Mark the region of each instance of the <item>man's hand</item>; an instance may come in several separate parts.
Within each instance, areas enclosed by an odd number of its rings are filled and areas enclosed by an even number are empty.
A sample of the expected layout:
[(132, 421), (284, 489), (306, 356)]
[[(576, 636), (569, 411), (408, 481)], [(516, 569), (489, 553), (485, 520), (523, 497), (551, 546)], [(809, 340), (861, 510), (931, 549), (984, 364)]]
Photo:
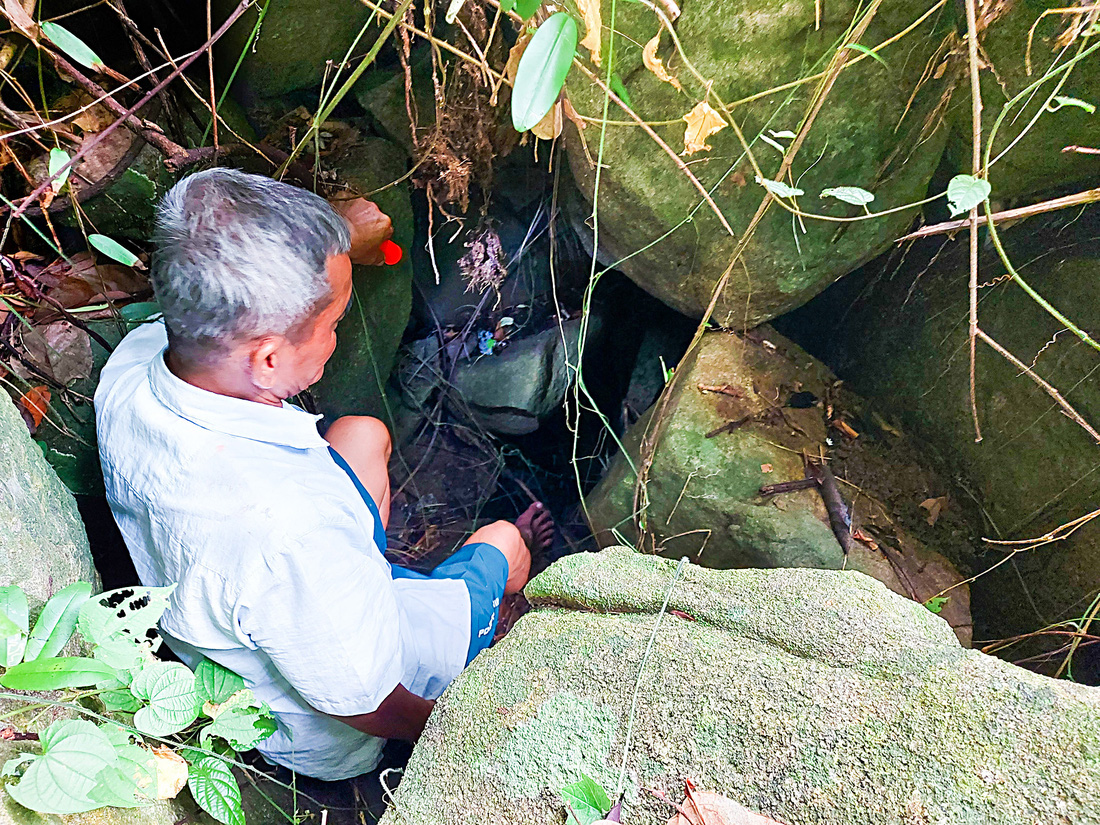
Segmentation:
[(390, 217), (384, 214), (376, 204), (360, 197), (353, 199), (335, 200), (331, 202), (333, 207), (346, 221), (351, 231), (351, 248), (349, 253), (352, 264), (377, 266), (384, 264), (384, 256), (380, 248), (381, 244), (392, 237), (394, 231)]
[(398, 684), (373, 713), (350, 716), (333, 716), (338, 720), (363, 733), (385, 739), (398, 739), (414, 742), (418, 740), (435, 703), (417, 696)]

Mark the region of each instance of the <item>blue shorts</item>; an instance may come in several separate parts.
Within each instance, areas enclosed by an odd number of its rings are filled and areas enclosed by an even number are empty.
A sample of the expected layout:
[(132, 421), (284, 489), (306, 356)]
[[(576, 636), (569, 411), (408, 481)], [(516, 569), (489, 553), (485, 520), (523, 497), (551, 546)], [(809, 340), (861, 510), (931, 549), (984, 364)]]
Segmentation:
[[(467, 664), (480, 652), (489, 646), (494, 638), (499, 610), (509, 572), (507, 560), (501, 550), (488, 543), (480, 542), (465, 545), (427, 575), (391, 564), (392, 578), (447, 579), (458, 579), (465, 582), (470, 598), (471, 627)], [(380, 553), (384, 553), (387, 547), (385, 532), (377, 505), (345, 460), (333, 448), (329, 448), (334, 460), (349, 476), (372, 515), (375, 526), (374, 539)]]

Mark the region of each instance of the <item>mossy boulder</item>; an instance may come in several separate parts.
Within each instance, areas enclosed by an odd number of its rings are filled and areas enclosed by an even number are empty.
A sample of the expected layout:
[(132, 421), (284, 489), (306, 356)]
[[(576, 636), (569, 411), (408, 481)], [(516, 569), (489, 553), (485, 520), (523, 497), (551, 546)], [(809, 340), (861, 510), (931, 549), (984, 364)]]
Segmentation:
[(4, 393), (0, 393), (0, 585), (18, 584), (26, 592), (31, 610), (35, 611), (55, 593), (70, 584), (80, 581), (90, 582), (97, 586), (99, 582), (75, 500), (46, 461), (38, 445), (31, 439), (25, 423), (10, 398)]
[[(343, 59), (371, 16), (371, 10), (356, 0), (271, 0), (257, 38), (251, 47), (245, 48), (257, 23), (260, 7), (253, 7), (242, 15), (215, 47), (218, 63), (228, 71), (244, 55), (234, 84), (239, 98), (247, 107), (264, 98), (271, 98), (319, 85), (328, 70), (328, 60), (338, 64)], [(224, 20), (238, 4), (232, 0), (214, 0), (215, 20)], [(377, 34), (376, 27), (373, 33), (369, 29), (360, 42), (366, 50)]]
[[(643, 491), (636, 488), (642, 441), (650, 438), (655, 407), (626, 433), (623, 452), (614, 458), (604, 478), (586, 499), (587, 518), (603, 546), (626, 542), (669, 557), (687, 556), (706, 567), (808, 567), (859, 570), (884, 582), (891, 589), (923, 602), (962, 579), (950, 562), (915, 538), (871, 490), (877, 479), (909, 470), (869, 451), (862, 462), (872, 470), (849, 480), (829, 443), (845, 438), (836, 430), (827, 433), (825, 398), (839, 420), (842, 406), (833, 377), (823, 365), (766, 326), (746, 335), (717, 331), (706, 333), (697, 349), (681, 362)], [(822, 495), (816, 488), (764, 497), (761, 487), (805, 478), (803, 455), (818, 456), (827, 452), (861, 540), (854, 540), (846, 557), (830, 526)], [(966, 643), (971, 636), (966, 586), (955, 588), (944, 612)], [(920, 501), (936, 491), (930, 490), (910, 496), (909, 515), (920, 513)]]
[[(884, 273), (875, 267), (808, 309), (806, 315), (829, 318), (827, 331), (806, 327), (807, 341), (832, 342), (832, 352), (823, 354), (855, 391), (864, 394), (922, 443), (982, 506), (982, 534), (992, 539), (1019, 540), (1032, 538), (1094, 511), (1100, 503), (1100, 446), (1017, 367), (980, 341), (977, 346), (977, 404), (983, 439), (977, 443), (969, 405), (968, 312), (968, 246), (964, 236), (950, 243), (939, 239), (909, 253), (905, 266)], [(1003, 638), (1083, 616), (1100, 586), (1100, 521), (1092, 520), (1064, 539), (1024, 552), (972, 583), (976, 616), (987, 624), (979, 629), (986, 638)], [(1056, 388), (1092, 426), (1100, 426), (1100, 388), (1095, 379), (1100, 354), (1070, 333), (1007, 277), (996, 253), (984, 244), (979, 269), (979, 322), (982, 329)], [(1100, 331), (1100, 254), (1094, 241), (1100, 228), (1100, 208), (1029, 220), (1001, 232), (1009, 256), (1025, 281), (1084, 330)], [(987, 544), (972, 565), (977, 574), (1004, 560), (1011, 548)]]
[[(989, 656), (961, 648), (945, 621), (860, 573), (806, 569), (714, 571), (688, 564), (675, 582), (676, 562), (618, 548), (561, 559), (529, 584), (525, 592), (537, 609), (522, 619), (502, 642), (479, 656), (439, 700), (383, 823), (390, 825), (456, 825), (474, 820), (498, 823), (564, 823), (561, 788), (587, 774), (613, 794), (626, 751), (622, 822), (662, 825), (676, 812), (660, 795), (679, 803), (688, 776), (699, 790), (721, 792), (755, 811), (798, 825), (895, 825), (899, 823), (1100, 823), (1100, 690), (1035, 675)], [(670, 613), (655, 619), (667, 594)]]
[(410, 316), (412, 303), (412, 266), (409, 252), (413, 239), (413, 215), (408, 186), (404, 182), (391, 185), (405, 174), (407, 167), (405, 152), (394, 144), (380, 138), (360, 138), (331, 161), (341, 180), (347, 183), (351, 194), (365, 194), (392, 218), (394, 229), (393, 241), (405, 251), (402, 260), (395, 266), (355, 266), (353, 272), (353, 294), (350, 309), (338, 329), (338, 344), (321, 381), (312, 388), (320, 410), (331, 417), (349, 414), (368, 414), (378, 416), (391, 423), (384, 388), (395, 361), (397, 351)]
[[(994, 137), (991, 158), (996, 158), (1011, 145), (1011, 149), (988, 170), (994, 200), (1025, 197), (1068, 185), (1095, 186), (1100, 180), (1100, 168), (1095, 155), (1061, 151), (1070, 145), (1096, 147), (1097, 116), (1081, 106), (1052, 104), (1052, 108), (1044, 111), (1048, 96), (1055, 92), (1058, 78), (1049, 81), (1009, 111)], [(980, 37), (986, 63), (980, 75), (983, 148), (1005, 104), (1040, 79), (1047, 70), (1076, 56), (1081, 39), (1066, 49), (1064, 36), (1071, 26), (1079, 24), (1085, 15), (1052, 14), (1038, 20), (1047, 9), (1064, 8), (1064, 4), (1052, 0), (1032, 0), (994, 5), (991, 21)], [(960, 172), (970, 173), (972, 167), (971, 150), (972, 120), (969, 82), (963, 79), (953, 97), (950, 114), (952, 130), (948, 155)], [(1057, 95), (1095, 105), (1100, 104), (1100, 57), (1094, 54), (1075, 64)], [(1029, 33), (1035, 25), (1034, 34), (1029, 49)], [(1026, 62), (1029, 53), (1032, 65), (1030, 73)]]
[[(583, 131), (567, 122), (564, 133), (570, 166), (582, 196), (572, 207), (573, 224), (591, 244), (596, 159), (604, 142), (598, 208), (598, 255), (673, 308), (695, 317), (702, 316), (744, 230), (765, 195), (731, 127), (707, 137), (710, 148), (684, 158), (739, 237), (731, 237), (694, 186), (652, 139), (612, 104), (606, 134), (591, 120)], [(926, 65), (945, 37), (949, 15), (935, 15), (880, 52), (884, 63), (865, 56), (843, 69), (796, 159), (791, 180), (807, 194), (798, 201), (804, 210), (843, 218), (862, 214), (858, 208), (817, 197), (826, 187), (859, 186), (875, 193), (874, 210), (884, 210), (920, 200), (941, 157), (946, 131), (936, 110), (948, 89), (948, 80), (925, 77)], [(819, 85), (818, 79), (783, 88), (823, 70), (863, 6), (849, 0), (823, 5), (812, 0), (731, 4), (722, 0), (688, 2), (674, 27), (694, 66), (732, 110), (765, 174), (774, 177), (780, 166), (779, 152), (756, 135), (797, 130)], [(750, 328), (800, 304), (889, 246), (916, 216), (916, 210), (903, 210), (887, 217), (844, 224), (806, 219), (805, 227), (774, 203), (746, 248), (715, 308), (715, 321), (731, 328)], [(644, 66), (641, 48), (662, 29), (648, 5), (619, 2), (616, 7), (615, 68), (637, 112), (677, 153), (685, 148), (685, 123), (680, 119), (705, 97), (704, 89), (685, 66), (665, 33), (657, 54), (685, 88), (681, 93)], [(881, 4), (861, 43), (873, 47), (910, 26), (925, 9), (897, 0)], [(575, 67), (565, 84), (570, 99), (581, 116), (599, 119), (603, 110), (603, 92)], [(611, 25), (611, 0), (602, 0), (604, 31)], [(782, 89), (752, 102), (739, 102), (775, 87)]]

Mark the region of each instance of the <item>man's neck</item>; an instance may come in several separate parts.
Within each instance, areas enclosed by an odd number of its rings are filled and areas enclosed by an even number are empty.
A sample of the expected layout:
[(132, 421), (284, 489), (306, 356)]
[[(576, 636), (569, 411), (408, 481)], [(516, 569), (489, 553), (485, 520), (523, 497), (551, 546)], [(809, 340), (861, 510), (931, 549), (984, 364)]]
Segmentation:
[(180, 359), (169, 348), (165, 354), (165, 363), (169, 370), (179, 379), (193, 386), (211, 393), (273, 406), (282, 407), (283, 401), (270, 390), (260, 388), (227, 370), (210, 367), (197, 366)]

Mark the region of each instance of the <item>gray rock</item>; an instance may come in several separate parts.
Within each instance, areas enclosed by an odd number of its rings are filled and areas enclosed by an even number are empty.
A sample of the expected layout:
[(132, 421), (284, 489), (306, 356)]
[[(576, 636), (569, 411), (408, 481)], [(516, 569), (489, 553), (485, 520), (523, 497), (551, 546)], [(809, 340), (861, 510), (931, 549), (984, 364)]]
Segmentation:
[(0, 393), (0, 585), (18, 584), (26, 591), (32, 614), (57, 591), (77, 581), (87, 581), (98, 587), (99, 582), (75, 500), (46, 461), (39, 446), (31, 439), (25, 424), (11, 399), (4, 393)]
[[(702, 315), (746, 228), (765, 195), (729, 126), (706, 140), (712, 149), (688, 156), (689, 167), (712, 196), (737, 237), (729, 234), (689, 180), (641, 128), (614, 125), (603, 132), (594, 121), (582, 133), (570, 122), (563, 131), (571, 169), (582, 196), (570, 211), (573, 225), (591, 244), (595, 165), (601, 139), (605, 141), (598, 210), (600, 256), (668, 305), (694, 318)], [(938, 15), (881, 52), (886, 65), (868, 58), (843, 69), (796, 159), (792, 178), (807, 195), (799, 200), (802, 209), (837, 217), (858, 215), (858, 208), (817, 197), (825, 187), (859, 186), (874, 192), (877, 211), (921, 200), (941, 156), (947, 131), (937, 110), (953, 79), (925, 77), (926, 65), (945, 39), (948, 15)], [(679, 39), (699, 72), (727, 104), (812, 74), (825, 66), (863, 6), (853, 0), (830, 4), (817, 27), (814, 14), (824, 8), (813, 0), (730, 4), (724, 0), (692, 0), (675, 23)], [(807, 219), (805, 234), (788, 212), (774, 205), (754, 233), (717, 304), (713, 318), (722, 326), (747, 329), (800, 305), (829, 284), (886, 249), (917, 215), (914, 208), (887, 217), (844, 224)], [(642, 63), (642, 47), (661, 27), (648, 6), (629, 3), (616, 6), (615, 66), (638, 112), (676, 153), (684, 149), (684, 115), (707, 96), (664, 34), (658, 53), (684, 86), (684, 93), (657, 79)], [(732, 108), (748, 140), (769, 129), (797, 131), (819, 84), (814, 81)], [(908, 27), (924, 11), (911, 3), (889, 0), (880, 6), (862, 43), (870, 47)], [(603, 91), (574, 67), (567, 81), (567, 93), (580, 115), (599, 118), (603, 110)], [(777, 151), (759, 139), (752, 146), (764, 174), (774, 176), (780, 165)], [(611, 20), (612, 1), (602, 0), (602, 17), (606, 32)], [(609, 118), (618, 124), (627, 117), (613, 104)]]
[[(829, 454), (837, 477), (846, 478), (829, 446), (821, 407), (796, 409), (785, 405), (796, 390), (821, 398), (833, 394), (834, 378), (823, 365), (766, 326), (744, 336), (720, 331), (706, 333), (698, 349), (679, 364), (666, 424), (660, 432), (644, 492), (636, 492), (640, 445), (649, 432), (652, 409), (623, 436), (625, 451), (614, 458), (603, 480), (586, 498), (586, 513), (599, 542), (605, 546), (627, 542), (670, 557), (687, 556), (707, 567), (811, 567), (858, 570), (885, 582), (890, 589), (923, 602), (962, 579), (948, 560), (913, 537), (870, 490), (876, 479), (908, 471), (867, 451), (864, 459), (872, 469), (841, 492), (852, 511), (852, 523), (875, 537), (876, 545), (854, 540), (846, 557), (831, 529), (821, 495), (815, 488), (768, 497), (759, 496), (761, 486), (804, 479), (803, 455)], [(965, 587), (957, 587), (943, 609), (966, 643), (970, 640), (969, 602)], [(921, 490), (898, 504), (916, 513), (929, 492)], [(724, 424), (743, 422), (730, 432), (717, 432)]]
[[(760, 813), (800, 825), (834, 825), (1099, 823), (1100, 817), (1100, 690), (1037, 676), (989, 656), (961, 649), (946, 622), (860, 573), (815, 570), (711, 571), (688, 564), (673, 588), (674, 562), (619, 549), (564, 558), (527, 586), (526, 594), (539, 609), (522, 619), (501, 643), (478, 657), (441, 698), (405, 772), (385, 825), (456, 825), (474, 820), (498, 823), (561, 823), (566, 813), (558, 791), (585, 772), (614, 794), (624, 749), (627, 753), (623, 823), (663, 825), (675, 811), (656, 794), (680, 802), (686, 776), (701, 790), (720, 792)], [(655, 615), (668, 592), (670, 614), (656, 627)], [(634, 695), (638, 703), (632, 728), (629, 722)]]
[(577, 354), (577, 341), (580, 329), (580, 321), (568, 321), (559, 329), (557, 325), (535, 335), (511, 341), (496, 354), (480, 356), (471, 361), (460, 361), (454, 373), (453, 382), (455, 390), (487, 429), (509, 435), (520, 435), (532, 432), (538, 427), (539, 421), (560, 407), (573, 380)]

